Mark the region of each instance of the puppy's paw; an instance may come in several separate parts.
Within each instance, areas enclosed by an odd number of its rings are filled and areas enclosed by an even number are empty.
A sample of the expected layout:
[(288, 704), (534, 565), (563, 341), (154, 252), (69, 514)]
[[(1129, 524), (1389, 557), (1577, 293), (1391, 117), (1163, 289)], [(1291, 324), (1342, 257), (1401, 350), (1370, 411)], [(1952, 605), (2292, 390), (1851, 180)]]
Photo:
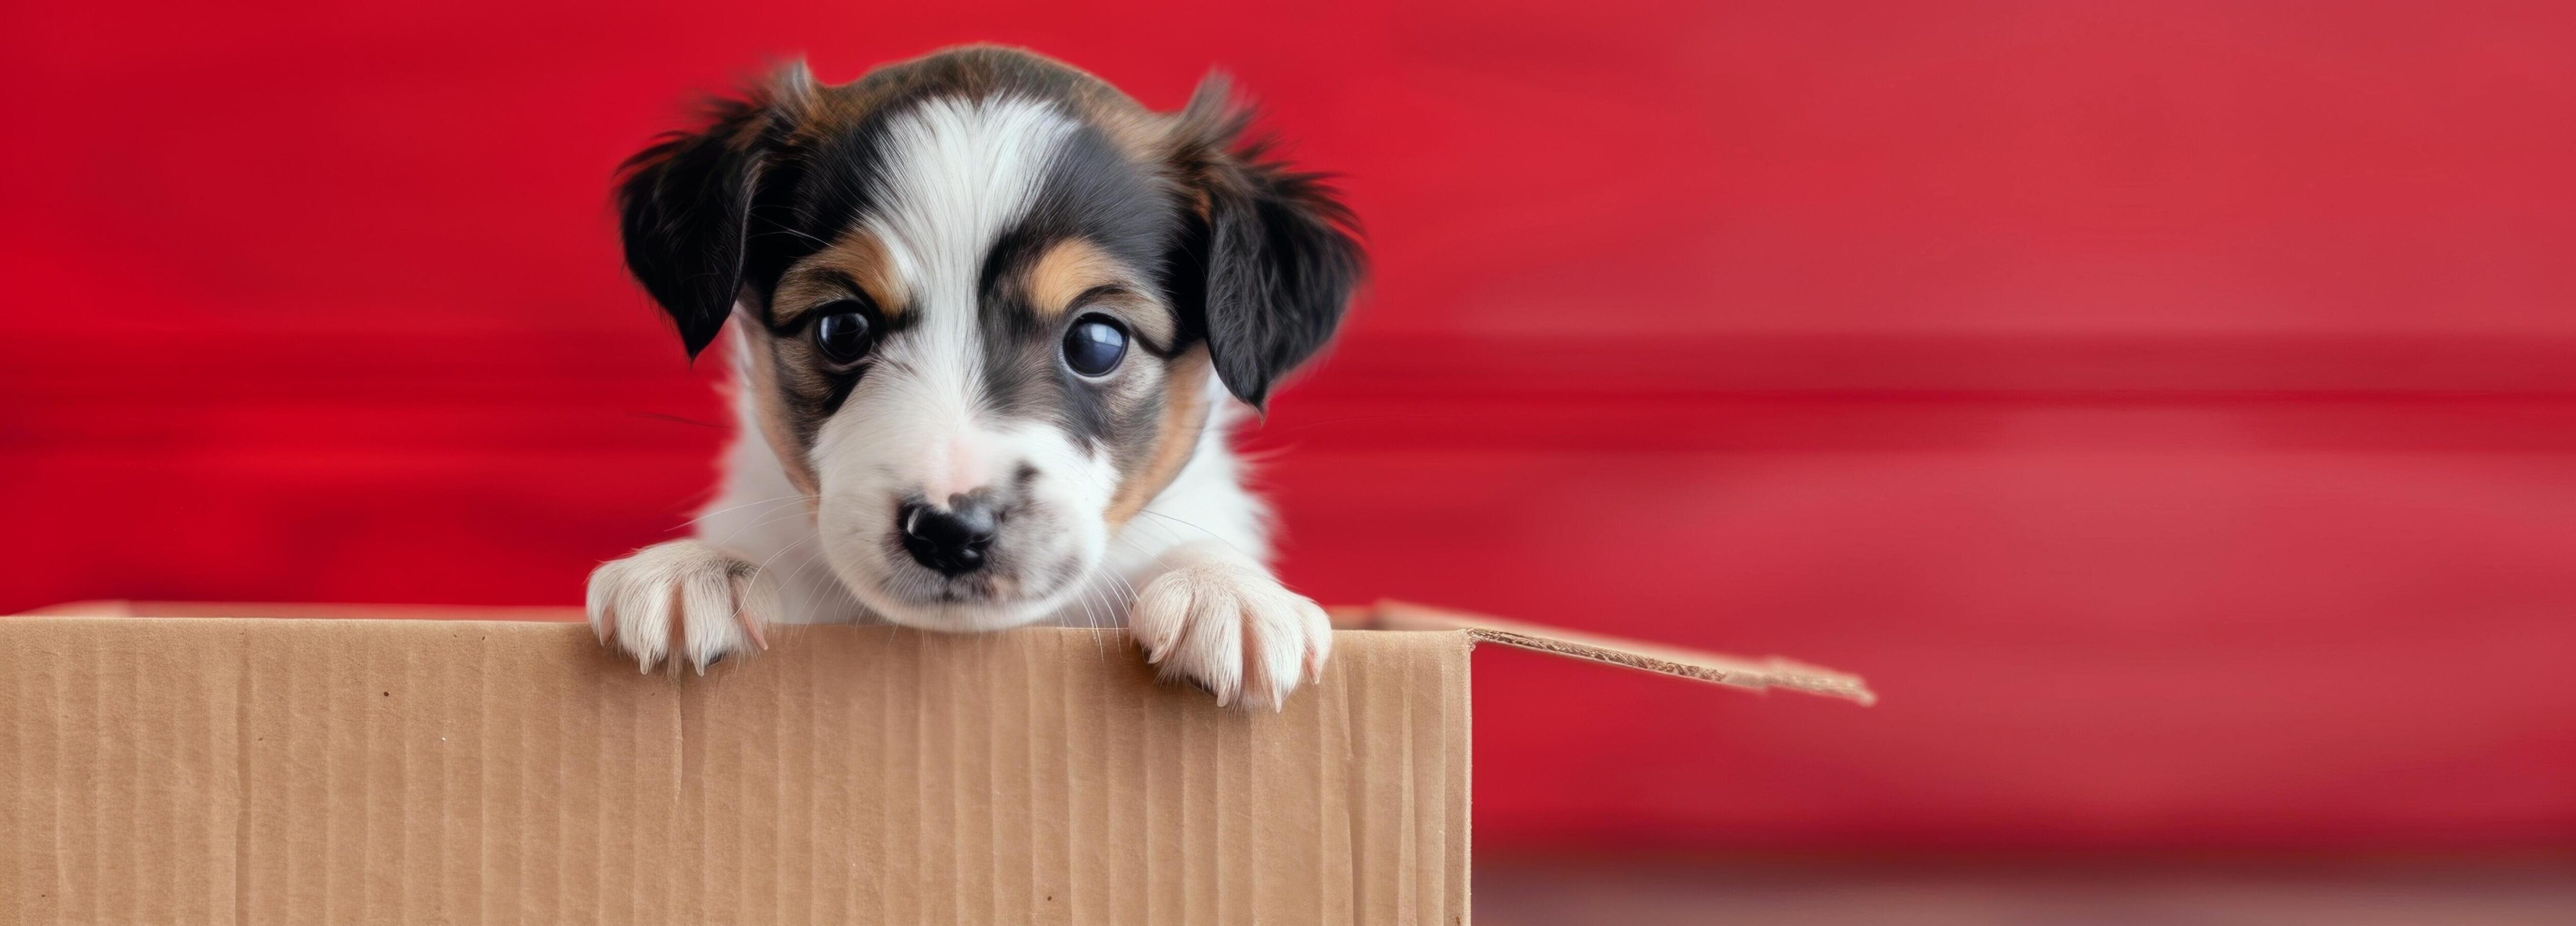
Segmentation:
[(588, 619), (601, 641), (636, 659), (641, 671), (648, 672), (668, 657), (674, 673), (685, 663), (703, 675), (707, 667), (727, 657), (767, 648), (760, 627), (774, 605), (754, 580), (757, 570), (750, 564), (694, 539), (657, 544), (596, 568), (589, 578), (586, 599)]
[(1130, 613), (1130, 631), (1166, 677), (1185, 677), (1212, 692), (1221, 706), (1238, 702), (1280, 708), (1301, 679), (1317, 679), (1331, 648), (1331, 629), (1325, 612), (1313, 601), (1286, 589), (1262, 568), (1230, 559), (1216, 559), (1179, 566), (1149, 582), (1139, 593)]

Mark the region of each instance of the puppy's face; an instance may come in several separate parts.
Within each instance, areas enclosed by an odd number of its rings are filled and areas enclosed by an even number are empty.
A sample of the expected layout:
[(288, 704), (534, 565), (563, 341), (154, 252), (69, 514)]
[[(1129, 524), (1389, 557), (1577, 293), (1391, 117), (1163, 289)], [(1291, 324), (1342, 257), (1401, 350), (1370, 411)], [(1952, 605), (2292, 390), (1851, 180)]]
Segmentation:
[(629, 265), (676, 320), (693, 354), (732, 315), (756, 426), (797, 486), (813, 496), (822, 554), (845, 584), (869, 608), (898, 623), (943, 630), (984, 630), (1023, 624), (1064, 607), (1100, 564), (1116, 531), (1175, 476), (1198, 448), (1217, 378), (1239, 399), (1260, 405), (1272, 383), (1322, 345), (1339, 318), (1359, 266), (1343, 213), (1312, 181), (1231, 150), (1243, 120), (1211, 86), (1183, 114), (1153, 115), (1083, 74), (1023, 52), (969, 48), (886, 68), (846, 87), (816, 88), (799, 67), (750, 99), (725, 106), (714, 126), (645, 151), (621, 191)]

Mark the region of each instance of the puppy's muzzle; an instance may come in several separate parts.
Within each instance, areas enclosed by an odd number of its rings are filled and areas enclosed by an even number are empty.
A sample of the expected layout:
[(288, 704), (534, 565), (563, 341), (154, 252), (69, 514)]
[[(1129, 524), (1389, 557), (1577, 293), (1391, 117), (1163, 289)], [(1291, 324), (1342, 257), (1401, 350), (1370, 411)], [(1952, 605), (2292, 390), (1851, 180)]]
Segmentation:
[(1001, 512), (998, 505), (980, 494), (952, 496), (945, 509), (919, 501), (905, 503), (896, 514), (903, 547), (920, 564), (952, 578), (981, 569), (987, 561), (987, 553), (997, 534)]

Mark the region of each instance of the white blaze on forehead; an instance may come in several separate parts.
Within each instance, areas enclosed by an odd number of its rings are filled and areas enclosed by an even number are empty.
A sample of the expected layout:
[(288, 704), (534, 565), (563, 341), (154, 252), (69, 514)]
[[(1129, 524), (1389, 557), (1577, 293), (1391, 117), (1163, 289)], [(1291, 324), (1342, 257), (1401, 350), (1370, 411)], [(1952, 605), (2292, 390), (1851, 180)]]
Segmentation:
[(893, 252), (899, 269), (912, 283), (927, 284), (931, 300), (971, 305), (976, 276), (985, 255), (1004, 230), (1025, 216), (1043, 181), (1047, 167), (1076, 124), (1051, 104), (1015, 96), (981, 99), (933, 98), (893, 118), (886, 131), (876, 183), (875, 229)]
[(977, 488), (995, 475), (987, 459), (990, 441), (978, 439), (981, 348), (977, 325), (980, 269), (1001, 235), (1025, 217), (1039, 193), (1049, 164), (1077, 124), (1052, 105), (1027, 98), (1000, 97), (983, 99), (934, 98), (894, 117), (886, 130), (873, 183), (875, 210), (869, 222), (912, 299), (913, 329), (889, 346), (901, 368), (908, 416), (916, 415), (922, 454), (915, 474), (932, 500)]

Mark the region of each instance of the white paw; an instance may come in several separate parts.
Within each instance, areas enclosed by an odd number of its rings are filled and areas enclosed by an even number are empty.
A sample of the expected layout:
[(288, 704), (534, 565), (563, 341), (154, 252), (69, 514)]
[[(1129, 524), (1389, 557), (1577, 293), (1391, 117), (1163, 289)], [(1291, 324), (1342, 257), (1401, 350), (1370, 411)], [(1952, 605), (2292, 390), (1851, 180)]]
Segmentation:
[(588, 620), (604, 645), (612, 646), (637, 660), (640, 670), (648, 673), (669, 656), (674, 673), (685, 663), (703, 675), (707, 667), (725, 658), (767, 648), (760, 630), (764, 617), (775, 610), (767, 594), (754, 583), (755, 567), (695, 539), (656, 544), (596, 568), (589, 578), (586, 599)]
[(1182, 565), (1154, 579), (1140, 591), (1130, 613), (1130, 631), (1166, 677), (1185, 677), (1212, 692), (1221, 706), (1239, 701), (1278, 709), (1301, 680), (1318, 678), (1331, 648), (1331, 630), (1326, 613), (1313, 601), (1286, 589), (1261, 568), (1229, 559)]

